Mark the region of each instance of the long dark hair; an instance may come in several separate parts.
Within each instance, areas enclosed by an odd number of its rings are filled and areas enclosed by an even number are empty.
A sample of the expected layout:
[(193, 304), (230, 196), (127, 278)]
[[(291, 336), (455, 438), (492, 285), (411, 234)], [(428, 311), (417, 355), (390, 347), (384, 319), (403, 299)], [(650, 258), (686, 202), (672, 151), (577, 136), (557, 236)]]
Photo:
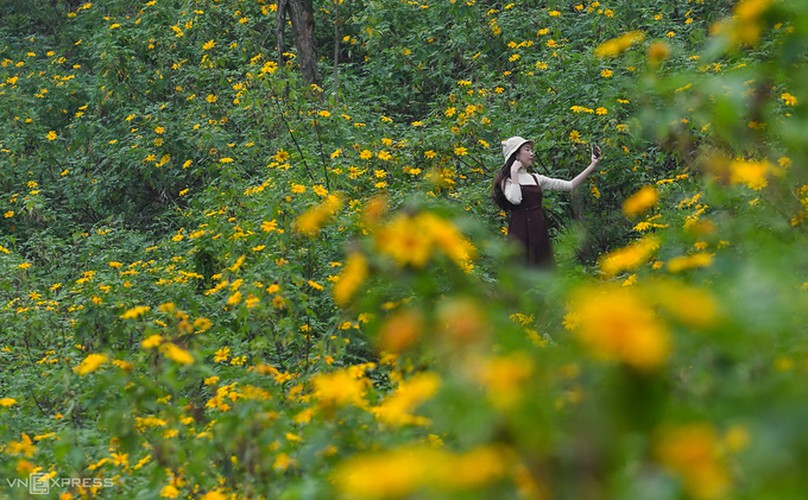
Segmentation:
[(510, 177), (510, 171), (513, 164), (516, 160), (518, 149), (505, 162), (495, 177), (493, 183), (491, 196), (492, 200), (496, 205), (505, 210), (509, 210), (513, 208), (513, 205), (506, 199), (503, 189), (504, 180)]

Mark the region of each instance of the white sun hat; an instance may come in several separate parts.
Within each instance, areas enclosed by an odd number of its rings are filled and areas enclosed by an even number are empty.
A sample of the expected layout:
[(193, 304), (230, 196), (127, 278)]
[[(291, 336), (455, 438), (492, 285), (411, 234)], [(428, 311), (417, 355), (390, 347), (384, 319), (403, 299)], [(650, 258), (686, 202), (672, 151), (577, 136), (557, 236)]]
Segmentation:
[(519, 150), (520, 147), (526, 143), (533, 145), (533, 140), (528, 140), (518, 136), (513, 136), (502, 142), (503, 154), (505, 161), (509, 159), (512, 154)]

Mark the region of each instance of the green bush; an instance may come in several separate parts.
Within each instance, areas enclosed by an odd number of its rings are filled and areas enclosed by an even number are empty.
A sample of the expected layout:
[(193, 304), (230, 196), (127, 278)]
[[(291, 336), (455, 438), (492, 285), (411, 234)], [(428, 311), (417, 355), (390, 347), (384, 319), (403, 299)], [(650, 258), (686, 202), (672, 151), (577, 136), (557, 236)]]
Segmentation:
[[(808, 213), (805, 71), (808, 8), (797, 2), (484, 2), (315, 2), (321, 86), (303, 85), (291, 46), (284, 65), (277, 66), (275, 2), (230, 0), (124, 1), (9, 3), (0, 19), (0, 272), (0, 472), (8, 498), (27, 498), (32, 474), (47, 474), (52, 497), (402, 498), (620, 497), (631, 498), (802, 498), (804, 487), (807, 348), (803, 333), (808, 289), (805, 224)], [(500, 141), (513, 134), (535, 140), (537, 172), (570, 179), (587, 166), (592, 142), (601, 145), (605, 160), (576, 193), (547, 193), (545, 206), (559, 266), (553, 273), (521, 268), (504, 235), (508, 220), (490, 201), (491, 180), (501, 164)]]

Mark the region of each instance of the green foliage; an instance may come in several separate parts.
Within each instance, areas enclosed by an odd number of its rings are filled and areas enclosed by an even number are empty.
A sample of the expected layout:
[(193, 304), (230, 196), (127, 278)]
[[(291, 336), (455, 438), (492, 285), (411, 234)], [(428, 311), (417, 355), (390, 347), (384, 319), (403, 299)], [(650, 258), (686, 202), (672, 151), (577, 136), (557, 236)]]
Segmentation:
[[(277, 66), (275, 3), (261, 0), (42, 1), (5, 3), (0, 21), (0, 317), (0, 476), (8, 498), (27, 498), (29, 473), (52, 474), (51, 495), (108, 497), (297, 498), (569, 498), (801, 498), (805, 489), (806, 356), (808, 171), (805, 56), (808, 8), (795, 1), (594, 3), (448, 1), (314, 2), (322, 87), (302, 85), (293, 46)], [(586, 166), (592, 143), (601, 145), (605, 159), (577, 192), (545, 194), (545, 206), (559, 266), (553, 273), (522, 269), (503, 233), (508, 221), (490, 200), (491, 181), (502, 164), (499, 142), (513, 134), (535, 140), (537, 172), (569, 180)]]

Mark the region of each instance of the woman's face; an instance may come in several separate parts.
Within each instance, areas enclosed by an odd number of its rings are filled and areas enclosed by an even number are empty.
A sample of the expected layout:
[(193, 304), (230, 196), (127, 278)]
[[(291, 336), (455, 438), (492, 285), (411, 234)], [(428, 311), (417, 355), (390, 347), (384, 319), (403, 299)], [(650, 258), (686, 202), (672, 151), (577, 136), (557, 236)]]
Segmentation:
[(530, 166), (533, 161), (533, 151), (531, 143), (526, 143), (522, 145), (518, 151), (516, 159), (526, 167)]

